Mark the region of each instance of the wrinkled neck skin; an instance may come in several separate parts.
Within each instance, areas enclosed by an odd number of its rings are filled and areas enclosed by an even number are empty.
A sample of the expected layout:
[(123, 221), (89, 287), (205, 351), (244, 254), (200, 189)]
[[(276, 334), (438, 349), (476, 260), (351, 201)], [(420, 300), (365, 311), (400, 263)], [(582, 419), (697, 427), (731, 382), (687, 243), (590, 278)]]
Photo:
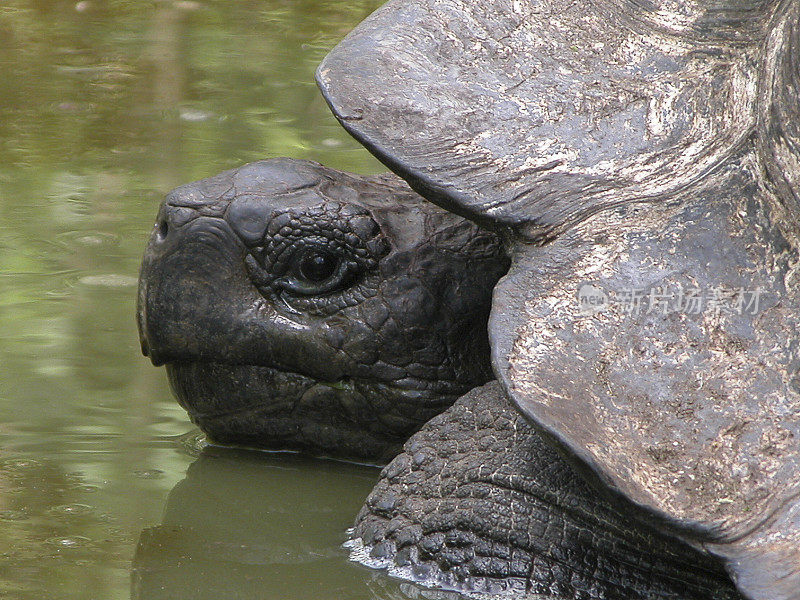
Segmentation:
[(400, 455), (387, 466), (359, 514), (348, 545), (353, 559), (372, 567), (384, 568), (394, 576), (461, 592), (511, 598), (553, 598), (574, 600), (742, 600), (716, 560), (631, 518), (627, 504), (610, 502), (595, 490), (540, 436), (510, 402), (496, 381), (465, 395), (411, 438)]
[(174, 190), (163, 203), (141, 268), (138, 310), (143, 351), (158, 365), (166, 365), (171, 387), (182, 406), (213, 442), (258, 448), (299, 450), (314, 454), (376, 462), (391, 459), (408, 436), (466, 391), (492, 378), (486, 329), (492, 288), (509, 265), (497, 236), (424, 201), (395, 176), (360, 177), (304, 161), (278, 159), (255, 163)]

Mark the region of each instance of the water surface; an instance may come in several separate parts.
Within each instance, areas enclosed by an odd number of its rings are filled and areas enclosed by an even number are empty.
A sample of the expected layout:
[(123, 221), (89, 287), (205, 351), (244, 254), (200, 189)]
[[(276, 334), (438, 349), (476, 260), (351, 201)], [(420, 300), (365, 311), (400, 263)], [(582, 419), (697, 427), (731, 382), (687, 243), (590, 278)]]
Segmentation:
[(140, 355), (134, 320), (134, 292), (139, 260), (161, 197), (173, 187), (260, 158), (282, 156), (314, 159), (337, 168), (372, 174), (383, 169), (336, 124), (313, 83), (313, 69), (329, 48), (378, 5), (378, 0), (143, 1), (3, 0), (0, 10), (0, 597), (14, 599), (346, 599), (434, 597), (351, 564), (339, 544), (378, 472), (373, 468), (296, 457), (201, 448), (190, 422), (170, 396), (163, 373)]

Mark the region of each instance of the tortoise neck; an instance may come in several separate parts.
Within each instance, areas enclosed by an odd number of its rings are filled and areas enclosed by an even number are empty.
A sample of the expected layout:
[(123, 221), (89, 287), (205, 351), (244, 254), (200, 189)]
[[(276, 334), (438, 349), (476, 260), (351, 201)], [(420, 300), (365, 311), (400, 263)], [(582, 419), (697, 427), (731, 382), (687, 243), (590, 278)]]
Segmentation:
[(784, 4), (784, 0), (591, 0), (609, 14), (626, 22), (634, 29), (646, 31), (655, 31), (663, 34), (685, 38), (701, 43), (716, 44), (749, 44), (764, 38), (759, 33), (764, 29), (779, 5)]

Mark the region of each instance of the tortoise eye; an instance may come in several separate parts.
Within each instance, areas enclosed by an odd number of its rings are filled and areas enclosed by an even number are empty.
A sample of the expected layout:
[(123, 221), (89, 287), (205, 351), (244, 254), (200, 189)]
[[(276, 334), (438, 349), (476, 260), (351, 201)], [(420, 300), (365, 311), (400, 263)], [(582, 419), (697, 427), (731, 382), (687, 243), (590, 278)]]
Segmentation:
[(348, 286), (358, 274), (360, 268), (358, 264), (324, 248), (312, 246), (300, 250), (292, 257), (290, 266), (287, 274), (275, 280), (275, 284), (287, 291), (297, 294), (307, 296), (328, 294)]
[(305, 253), (300, 260), (298, 266), (298, 273), (301, 278), (313, 283), (320, 283), (328, 279), (336, 273), (339, 265), (340, 259), (328, 252), (318, 250), (314, 249)]
[(389, 251), (389, 245), (382, 235), (381, 229), (366, 210), (354, 205), (331, 203), (300, 210), (291, 209), (271, 217), (264, 234), (263, 245), (256, 244), (246, 260), (250, 277), (257, 288), (264, 294), (278, 292), (286, 303), (296, 300), (305, 306), (304, 301), (294, 297), (307, 297), (320, 296), (320, 303), (330, 302), (330, 297), (344, 292), (350, 287), (360, 283), (363, 277), (375, 269), (379, 262)]

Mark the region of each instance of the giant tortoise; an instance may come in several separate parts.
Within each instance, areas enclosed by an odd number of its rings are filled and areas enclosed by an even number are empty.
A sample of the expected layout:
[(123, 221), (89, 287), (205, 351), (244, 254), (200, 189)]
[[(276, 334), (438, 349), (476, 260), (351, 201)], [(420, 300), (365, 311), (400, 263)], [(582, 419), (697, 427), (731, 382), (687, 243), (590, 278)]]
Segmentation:
[[(796, 0), (391, 0), (355, 29), (319, 66), (317, 83), (341, 124), (415, 191), (392, 176), (365, 178), (285, 159), (261, 162), (177, 189), (163, 204), (142, 268), (138, 314), (144, 348), (156, 364), (166, 364), (176, 395), (213, 441), (262, 447), (287, 447), (356, 458), (388, 459), (406, 436), (418, 430), (388, 466), (359, 516), (349, 544), (355, 559), (431, 585), (477, 593), (536, 594), (572, 599), (729, 598), (800, 599), (800, 217), (800, 2)], [(497, 381), (489, 384), (488, 352)]]

